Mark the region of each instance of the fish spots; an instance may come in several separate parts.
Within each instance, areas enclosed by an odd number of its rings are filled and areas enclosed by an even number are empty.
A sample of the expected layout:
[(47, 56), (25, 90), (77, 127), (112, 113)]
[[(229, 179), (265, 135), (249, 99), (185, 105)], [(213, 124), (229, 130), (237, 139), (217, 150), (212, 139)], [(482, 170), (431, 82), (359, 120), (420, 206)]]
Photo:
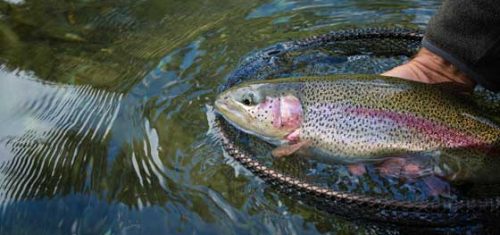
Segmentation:
[(279, 128), (279, 125), (281, 125), (281, 119), (280, 114), (281, 116), (280, 105), (280, 98), (278, 97), (266, 97), (266, 102), (261, 106), (263, 107), (267, 106), (267, 110), (266, 108), (265, 113), (270, 115), (265, 115), (269, 117), (270, 123), (272, 127)]
[(280, 140), (285, 140), (286, 136), (296, 130), (302, 125), (303, 115), (302, 105), (300, 101), (296, 96), (289, 94), (276, 97), (270, 96), (264, 97), (259, 104), (249, 108), (250, 114), (255, 117), (255, 122), (251, 125), (256, 125), (259, 130), (263, 133), (267, 132), (282, 133)]
[(491, 145), (500, 141), (500, 131), (469, 117), (464, 117), (463, 113), (471, 113), (474, 118), (478, 113), (436, 89), (428, 86), (381, 79), (371, 80), (367, 79), (362, 81), (346, 77), (329, 80), (313, 80), (305, 82), (299, 92), (304, 115), (301, 130), (301, 139), (311, 140), (312, 144), (334, 154), (349, 157), (369, 157), (379, 153), (386, 153), (402, 151), (416, 151), (439, 150), (446, 148), (468, 147), (482, 148), (491, 152)]
[(457, 130), (445, 125), (441, 124), (409, 114), (400, 113), (383, 110), (379, 110), (363, 108), (346, 108), (345, 113), (351, 113), (358, 116), (363, 116), (372, 119), (372, 123), (375, 125), (386, 120), (405, 126), (409, 129), (412, 129), (427, 136), (431, 140), (439, 143), (441, 147), (454, 148), (460, 147), (481, 146), (485, 144), (479, 139), (466, 133)]
[[(500, 131), (475, 119), (480, 114), (431, 87), (393, 80), (375, 79), (354, 79), (340, 76), (333, 79), (328, 78), (295, 82), (260, 83), (249, 87), (257, 96), (258, 104), (245, 108), (254, 118), (246, 118), (247, 114), (233, 117), (245, 120), (239, 122), (240, 126), (247, 127), (253, 133), (282, 140), (294, 141), (293, 131), (300, 128), (300, 141), (309, 141), (314, 147), (318, 147), (339, 156), (345, 156), (349, 158), (369, 158), (380, 153), (384, 154), (405, 151), (424, 151), (478, 145), (489, 145), (500, 142)], [(471, 114), (464, 117), (464, 113)]]

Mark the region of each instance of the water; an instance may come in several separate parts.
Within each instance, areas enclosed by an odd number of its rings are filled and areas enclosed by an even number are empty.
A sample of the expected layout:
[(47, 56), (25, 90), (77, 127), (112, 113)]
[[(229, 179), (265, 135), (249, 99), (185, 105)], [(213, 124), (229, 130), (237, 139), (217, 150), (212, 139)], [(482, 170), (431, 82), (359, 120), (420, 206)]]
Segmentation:
[(314, 35), (338, 29), (373, 26), (406, 26), (423, 28), (441, 2), (436, 0), (376, 1), (369, 0), (343, 1), (252, 1), (218, 0), (181, 2), (152, 0), (134, 1), (57, 1), (3, 0), (0, 6), (0, 234), (250, 234), (385, 233), (405, 232), (407, 228), (375, 225), (364, 222), (354, 222), (315, 211), (276, 192), (223, 156), (222, 150), (209, 135), (205, 105), (213, 102), (217, 90), (244, 55), (277, 42)]

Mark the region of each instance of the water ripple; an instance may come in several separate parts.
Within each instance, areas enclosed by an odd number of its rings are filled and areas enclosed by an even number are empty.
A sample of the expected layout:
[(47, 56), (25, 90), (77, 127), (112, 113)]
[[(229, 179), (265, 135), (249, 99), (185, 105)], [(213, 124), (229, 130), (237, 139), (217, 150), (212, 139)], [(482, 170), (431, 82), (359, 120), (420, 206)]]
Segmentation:
[[(0, 87), (7, 88), (11, 91), (2, 92), (2, 107), (8, 107), (8, 113), (1, 112), (0, 117), (3, 121), (0, 128), (4, 131), (0, 137), (3, 151), (3, 155), (0, 164), (0, 173), (6, 177), (0, 183), (2, 194), (0, 200), (5, 201), (15, 199), (35, 197), (43, 191), (52, 195), (61, 189), (57, 186), (64, 180), (61, 174), (61, 167), (77, 165), (76, 162), (87, 161), (87, 155), (80, 150), (82, 145), (92, 142), (102, 142), (106, 137), (117, 116), (123, 95), (96, 90), (88, 86), (77, 87), (40, 82), (36, 80), (28, 73), (16, 71), (8, 72), (2, 66), (1, 73)], [(43, 185), (54, 183), (54, 187), (43, 189)], [(9, 99), (13, 93), (16, 93), (16, 100)]]
[[(281, 41), (303, 38), (330, 30), (376, 23), (419, 26), (423, 27), (440, 2), (436, 0), (372, 1), (304, 1), (272, 0), (267, 2), (251, 1), (168, 1), (148, 0), (102, 1), (89, 0), (52, 2), (22, 1), (22, 5), (0, 5), (0, 36), (8, 35), (7, 45), (0, 45), (0, 61), (12, 69), (0, 68), (0, 233), (44, 233), (120, 234), (125, 233), (162, 234), (194, 233), (207, 234), (286, 233), (357, 232), (360, 227), (328, 216), (324, 217), (268, 189), (255, 177), (243, 170), (236, 171), (221, 155), (220, 149), (206, 132), (205, 104), (212, 101), (217, 88), (245, 54)], [(397, 63), (389, 59), (369, 62), (365, 57), (349, 57), (352, 63), (366, 65), (361, 71), (380, 70)], [(318, 70), (322, 62), (329, 63), (330, 55), (325, 53), (310, 70)], [(351, 68), (336, 67), (324, 72), (354, 72)]]

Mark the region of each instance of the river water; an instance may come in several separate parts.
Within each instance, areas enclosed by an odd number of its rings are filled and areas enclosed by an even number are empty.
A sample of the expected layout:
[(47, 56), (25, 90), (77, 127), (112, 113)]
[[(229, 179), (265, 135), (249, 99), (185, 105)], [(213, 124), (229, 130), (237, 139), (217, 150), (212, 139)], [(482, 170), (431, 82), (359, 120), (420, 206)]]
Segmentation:
[(207, 132), (206, 105), (212, 103), (219, 87), (246, 54), (281, 41), (304, 38), (334, 30), (375, 26), (399, 26), (423, 29), (441, 2), (437, 0), (371, 0), (297, 1), (281, 0), (259, 1), (226, 0), (184, 1), (160, 0), (128, 0), (108, 1), (86, 0), (2, 0), (0, 4), (0, 234), (238, 234), (399, 233), (401, 229), (351, 221), (318, 212), (277, 192), (224, 156), (221, 148)]

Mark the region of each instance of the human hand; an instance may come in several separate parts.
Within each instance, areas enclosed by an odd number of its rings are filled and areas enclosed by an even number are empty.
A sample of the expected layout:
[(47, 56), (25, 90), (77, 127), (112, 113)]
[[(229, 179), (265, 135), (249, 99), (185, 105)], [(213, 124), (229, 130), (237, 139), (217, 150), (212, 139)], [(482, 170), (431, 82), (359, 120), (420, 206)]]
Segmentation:
[(401, 65), (383, 73), (382, 75), (396, 77), (420, 82), (433, 84), (451, 82), (463, 86), (468, 89), (472, 89), (476, 83), (460, 71), (454, 66), (439, 56), (424, 48), (422, 48), (415, 57), (405, 64)]

